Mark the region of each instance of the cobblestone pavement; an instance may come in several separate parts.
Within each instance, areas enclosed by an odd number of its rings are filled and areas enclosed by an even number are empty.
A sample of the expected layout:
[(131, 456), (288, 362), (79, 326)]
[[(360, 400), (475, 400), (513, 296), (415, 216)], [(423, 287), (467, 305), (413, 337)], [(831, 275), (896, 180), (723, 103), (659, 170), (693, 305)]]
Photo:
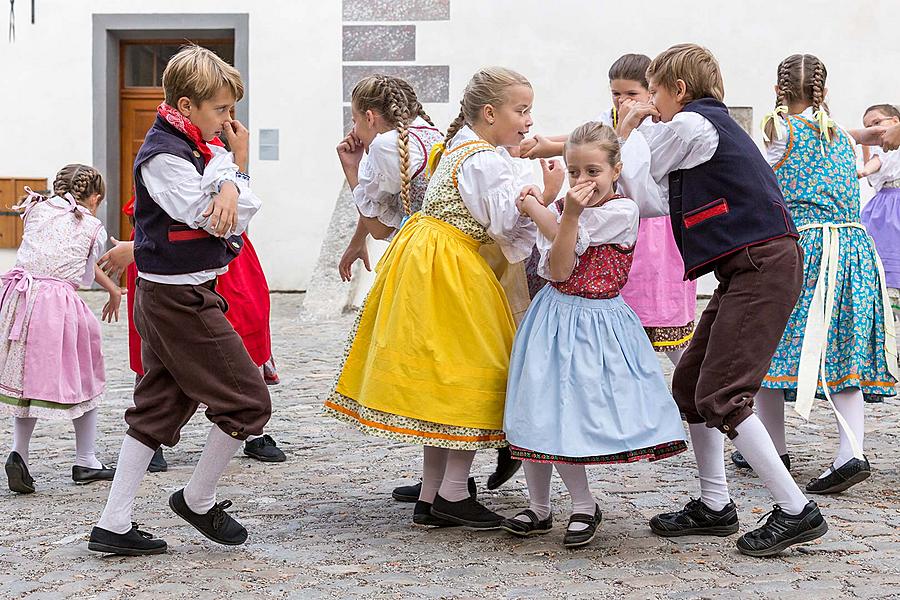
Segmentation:
[[(169, 554), (143, 558), (102, 557), (86, 550), (86, 537), (106, 500), (107, 483), (77, 487), (68, 479), (75, 447), (69, 423), (39, 422), (34, 436), (31, 462), (39, 493), (24, 497), (0, 490), (0, 594), (4, 598), (193, 598), (469, 598), (879, 598), (900, 597), (900, 467), (900, 415), (896, 401), (868, 407), (867, 453), (875, 473), (868, 481), (838, 497), (817, 498), (832, 527), (823, 539), (768, 560), (739, 556), (734, 547), (735, 537), (663, 539), (650, 534), (646, 520), (658, 511), (678, 506), (698, 490), (690, 452), (659, 463), (590, 468), (589, 475), (605, 517), (598, 539), (589, 547), (569, 552), (560, 547), (569, 506), (561, 481), (554, 477), (555, 531), (523, 542), (500, 531), (479, 533), (457, 529), (426, 531), (411, 526), (411, 506), (390, 501), (391, 487), (417, 477), (420, 449), (365, 436), (320, 414), (320, 400), (332, 381), (351, 316), (330, 322), (307, 322), (300, 317), (303, 295), (277, 294), (273, 296), (273, 331), (282, 384), (273, 389), (274, 414), (269, 430), (289, 456), (286, 464), (261, 464), (240, 455), (232, 461), (220, 488), (219, 499), (232, 499), (235, 514), (251, 532), (246, 545), (227, 549), (207, 541), (167, 509), (166, 497), (186, 483), (209, 429), (201, 413), (190, 422), (178, 447), (167, 452), (170, 471), (146, 476), (136, 503), (135, 519), (169, 542)], [(100, 421), (99, 458), (113, 463), (124, 431), (123, 412), (130, 402), (132, 376), (126, 365), (126, 326), (121, 322), (104, 328), (109, 390)], [(789, 437), (798, 482), (814, 476), (828, 463), (838, 441), (832, 417), (818, 405), (809, 424), (791, 415)], [(754, 476), (728, 466), (728, 474), (744, 532), (772, 507), (769, 497)], [(497, 493), (480, 489), (480, 498), (503, 514), (511, 514), (526, 505), (522, 473)], [(492, 451), (478, 456), (474, 472), (483, 483), (492, 466)], [(90, 292), (84, 296), (98, 310), (104, 297)], [(4, 420), (1, 433), (9, 440), (10, 424)]]

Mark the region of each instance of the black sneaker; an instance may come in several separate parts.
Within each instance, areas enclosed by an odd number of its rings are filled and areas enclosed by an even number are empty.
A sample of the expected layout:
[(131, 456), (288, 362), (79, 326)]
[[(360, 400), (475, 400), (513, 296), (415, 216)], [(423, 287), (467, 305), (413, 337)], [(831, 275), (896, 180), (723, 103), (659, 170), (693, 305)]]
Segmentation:
[(739, 527), (737, 513), (735, 504), (731, 501), (720, 511), (714, 511), (709, 508), (699, 499), (691, 499), (682, 510), (676, 512), (664, 513), (655, 516), (649, 521), (652, 532), (663, 537), (673, 537), (693, 535), (710, 535), (724, 537), (737, 532)]
[(806, 492), (818, 494), (832, 494), (841, 492), (868, 478), (871, 473), (870, 465), (865, 455), (862, 460), (853, 458), (835, 470), (833, 464), (830, 468), (830, 473), (824, 477), (812, 479), (806, 486)]
[(21, 494), (30, 494), (35, 492), (34, 481), (29, 472), (26, 464), (19, 453), (12, 451), (9, 455), (5, 465), (5, 469), (8, 480), (8, 486), (11, 491)]
[(122, 535), (97, 527), (92, 528), (88, 544), (88, 549), (94, 551), (107, 554), (130, 556), (152, 555), (165, 553), (167, 549), (167, 543), (163, 540), (154, 537), (149, 533), (140, 530), (138, 524), (133, 522), (130, 530)]
[[(731, 456), (731, 460), (736, 467), (743, 469), (752, 469), (751, 465), (747, 462), (739, 451), (734, 451)], [(789, 472), (791, 468), (791, 462), (789, 454), (785, 454), (779, 456)]]
[(552, 530), (553, 524), (552, 514), (545, 519), (541, 520), (534, 511), (527, 509), (518, 513), (515, 517), (522, 516), (527, 517), (528, 521), (515, 518), (504, 518), (500, 525), (500, 528), (510, 533), (519, 537), (528, 537), (546, 534)]
[[(392, 497), (395, 501), (407, 503), (412, 503), (417, 502), (421, 492), (421, 482), (415, 485), (397, 486), (392, 492)], [(477, 486), (474, 478), (470, 477), (468, 480), (468, 491), (473, 498), (477, 498)]]
[(112, 481), (115, 474), (115, 468), (110, 468), (104, 465), (99, 468), (90, 468), (77, 465), (73, 465), (72, 470), (72, 478), (75, 483), (81, 485), (97, 481)]
[(738, 550), (743, 554), (756, 557), (765, 557), (774, 555), (792, 545), (811, 541), (820, 537), (828, 531), (828, 527), (815, 502), (809, 501), (799, 515), (788, 515), (778, 505), (774, 505), (773, 510), (762, 518), (769, 517), (763, 526), (741, 536), (736, 543)]
[(167, 471), (168, 467), (167, 461), (165, 459), (162, 447), (159, 447), (155, 452), (147, 468), (148, 472), (154, 473)]
[(191, 511), (184, 500), (183, 488), (170, 496), (169, 505), (173, 511), (193, 526), (208, 539), (224, 545), (241, 545), (247, 540), (247, 530), (224, 510), (233, 505), (229, 499), (214, 505), (207, 513), (201, 514)]
[(435, 516), (431, 512), (432, 504), (422, 501), (417, 501), (414, 508), (413, 521), (416, 525), (435, 527), (457, 527), (457, 523)]
[(512, 458), (509, 446), (498, 449), (496, 469), (494, 473), (490, 475), (487, 482), (487, 486), (490, 491), (498, 488), (511, 479), (521, 466), (521, 461)]
[(500, 527), (503, 517), (487, 508), (471, 497), (455, 502), (451, 502), (437, 495), (431, 509), (431, 514), (435, 516), (460, 525), (476, 529), (496, 529)]
[(274, 439), (267, 434), (246, 442), (244, 448), (244, 454), (262, 462), (282, 462), (286, 461), (286, 457), (283, 451), (278, 448)]
[(570, 517), (569, 526), (575, 523), (582, 523), (587, 525), (585, 529), (575, 530), (567, 529), (564, 538), (564, 547), (569, 548), (575, 548), (589, 544), (595, 538), (597, 530), (602, 520), (602, 514), (600, 510), (599, 505), (595, 505), (595, 511), (594, 515), (579, 513), (574, 514)]

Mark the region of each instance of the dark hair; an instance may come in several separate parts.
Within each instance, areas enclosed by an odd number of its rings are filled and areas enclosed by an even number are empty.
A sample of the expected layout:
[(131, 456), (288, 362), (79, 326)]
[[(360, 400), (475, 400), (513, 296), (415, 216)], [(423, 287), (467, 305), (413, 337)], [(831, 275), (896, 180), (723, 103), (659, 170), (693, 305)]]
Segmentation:
[(878, 111), (885, 115), (889, 117), (895, 117), (900, 119), (900, 110), (897, 109), (897, 107), (891, 104), (877, 104), (869, 107), (864, 111), (863, 116), (864, 116), (873, 111)]
[(615, 61), (611, 66), (608, 73), (608, 77), (610, 81), (617, 79), (635, 81), (639, 83), (645, 88), (649, 87), (646, 75), (647, 68), (649, 67), (651, 60), (648, 56), (641, 54), (636, 54), (630, 53), (622, 56)]

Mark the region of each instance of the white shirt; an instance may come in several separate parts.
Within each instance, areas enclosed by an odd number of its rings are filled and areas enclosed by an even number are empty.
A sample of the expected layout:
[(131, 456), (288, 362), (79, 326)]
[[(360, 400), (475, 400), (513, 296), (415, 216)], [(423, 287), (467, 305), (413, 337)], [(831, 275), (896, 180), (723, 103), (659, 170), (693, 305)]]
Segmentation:
[(626, 195), (634, 199), (639, 204), (641, 217), (655, 217), (669, 214), (668, 197), (668, 176), (672, 171), (693, 168), (710, 160), (718, 149), (719, 138), (717, 130), (706, 118), (695, 112), (678, 112), (670, 122), (660, 122), (651, 127), (636, 128), (622, 145), (623, 172), (618, 183)]
[[(520, 214), (515, 203), (523, 187), (530, 184), (540, 185), (536, 182), (531, 164), (526, 159), (514, 159), (504, 147), (497, 147), (494, 152), (479, 152), (464, 160), (457, 174), (458, 189), (465, 205), (475, 220), (485, 227), (489, 236), (497, 243), (509, 263), (517, 263), (529, 257), (535, 242), (537, 228), (528, 216)], [(481, 139), (470, 127), (464, 126), (451, 141), (450, 149), (469, 141)]]
[[(588, 247), (609, 244), (617, 244), (625, 246), (633, 246), (637, 240), (640, 216), (638, 206), (633, 200), (626, 198), (615, 198), (600, 206), (585, 208), (579, 218), (575, 253), (578, 258), (587, 251)], [(538, 231), (536, 243), (540, 256), (537, 272), (543, 278), (555, 281), (550, 275), (549, 258), (553, 242)], [(555, 202), (547, 208), (556, 216), (558, 224), (562, 217)]]
[[(157, 154), (141, 166), (141, 176), (150, 196), (170, 217), (195, 229), (202, 229), (214, 235), (216, 230), (210, 225), (210, 218), (202, 215), (224, 182), (231, 181), (238, 187), (237, 227), (232, 235), (240, 235), (245, 231), (250, 219), (258, 212), (262, 201), (251, 191), (249, 178), (237, 176), (238, 170), (232, 153), (219, 146), (209, 145), (214, 155), (203, 171), (200, 175), (192, 163), (168, 153)], [(139, 272), (139, 277), (153, 282), (174, 285), (197, 285), (213, 279), (227, 271), (227, 266), (222, 268), (176, 275), (164, 275)]]
[[(774, 166), (780, 162), (785, 156), (788, 150), (788, 146), (790, 139), (790, 131), (785, 118), (780, 114), (775, 118), (779, 118), (780, 126), (784, 134), (780, 139), (774, 139), (766, 145), (765, 157), (770, 166)], [(810, 121), (815, 122), (814, 111), (811, 106), (798, 114)], [(843, 130), (852, 144), (856, 144), (854, 138), (844, 129), (839, 126), (837, 127)]]
[[(358, 184), (353, 190), (353, 197), (360, 214), (365, 217), (374, 218), (388, 227), (399, 228), (406, 213), (398, 196), (401, 190), (400, 161), (398, 143), (398, 133), (395, 129), (376, 135), (360, 162), (358, 173)], [(420, 144), (411, 139), (408, 145), (411, 175), (420, 169), (427, 158), (426, 154), (430, 149), (423, 150)], [(410, 125), (417, 127), (433, 127), (420, 117), (416, 117)]]
[(877, 172), (867, 177), (867, 181), (877, 192), (881, 190), (885, 183), (900, 179), (900, 151), (883, 151), (881, 147), (876, 146), (870, 149), (872, 159), (878, 155), (881, 163), (881, 167)]

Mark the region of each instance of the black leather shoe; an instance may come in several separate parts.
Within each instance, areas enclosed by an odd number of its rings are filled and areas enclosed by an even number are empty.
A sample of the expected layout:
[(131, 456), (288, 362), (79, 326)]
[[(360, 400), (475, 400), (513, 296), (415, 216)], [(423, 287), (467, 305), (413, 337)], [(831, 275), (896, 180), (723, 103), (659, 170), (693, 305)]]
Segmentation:
[[(395, 501), (409, 503), (417, 502), (421, 492), (421, 482), (415, 485), (397, 486), (392, 492), (392, 497)], [(470, 477), (468, 480), (468, 491), (473, 498), (477, 498), (477, 486), (474, 478)]]
[(417, 501), (414, 508), (413, 518), (413, 522), (418, 525), (433, 527), (457, 527), (457, 523), (435, 516), (431, 512), (432, 504), (422, 501)]
[(286, 461), (286, 457), (283, 451), (278, 448), (274, 439), (267, 434), (246, 442), (244, 448), (244, 454), (262, 462), (282, 462)]
[(22, 494), (30, 494), (35, 492), (34, 481), (29, 472), (26, 464), (22, 458), (17, 452), (13, 451), (9, 455), (5, 465), (9, 489), (14, 492)]
[(169, 505), (173, 511), (193, 526), (208, 539), (224, 545), (239, 545), (245, 542), (248, 535), (245, 528), (224, 510), (232, 505), (230, 499), (217, 503), (207, 512), (203, 514), (192, 512), (185, 502), (182, 488), (170, 496)]
[(148, 472), (154, 473), (167, 471), (168, 465), (163, 453), (162, 447), (159, 447), (155, 452), (148, 466)]
[(476, 529), (499, 529), (503, 517), (487, 508), (471, 497), (455, 502), (451, 502), (437, 495), (431, 509), (431, 514), (435, 516), (460, 525)]
[(511, 479), (521, 466), (521, 461), (512, 458), (509, 447), (506, 447), (498, 449), (497, 460), (497, 465), (494, 473), (489, 476), (487, 486), (490, 491), (498, 488)]
[(669, 513), (663, 513), (655, 516), (649, 521), (652, 532), (663, 537), (673, 537), (693, 535), (710, 535), (724, 537), (737, 532), (739, 527), (737, 513), (735, 504), (731, 501), (720, 511), (714, 511), (709, 508), (699, 499), (691, 499), (682, 510)]
[(595, 538), (597, 530), (602, 520), (602, 514), (600, 510), (599, 505), (595, 505), (595, 511), (594, 515), (578, 513), (572, 515), (569, 520), (569, 527), (574, 523), (583, 523), (587, 525), (587, 529), (573, 530), (567, 528), (564, 538), (564, 547), (569, 548), (574, 548), (587, 545)]
[(72, 478), (75, 483), (81, 485), (97, 481), (109, 481), (113, 480), (115, 473), (115, 468), (110, 468), (104, 465), (99, 468), (90, 468), (77, 465), (73, 465), (72, 470)]
[(828, 527), (815, 502), (810, 501), (799, 515), (787, 515), (778, 504), (774, 506), (772, 511), (759, 520), (768, 516), (768, 520), (762, 527), (744, 534), (738, 539), (736, 544), (739, 551), (744, 554), (756, 557), (765, 557), (774, 555), (792, 545), (811, 541), (820, 537), (828, 531)]
[(88, 549), (96, 552), (119, 555), (132, 556), (152, 555), (165, 553), (167, 549), (167, 543), (163, 540), (153, 537), (150, 533), (139, 530), (137, 523), (132, 523), (132, 528), (124, 534), (119, 534), (97, 527), (93, 527), (88, 544)]
[(853, 457), (847, 462), (836, 469), (831, 465), (829, 474), (822, 478), (812, 479), (806, 486), (806, 492), (818, 494), (832, 494), (841, 492), (868, 478), (871, 473), (870, 465), (865, 455), (862, 460)]
[[(735, 466), (742, 469), (752, 469), (751, 465), (747, 462), (739, 451), (734, 451), (731, 456), (732, 461)], [(779, 455), (786, 468), (790, 471), (791, 467), (791, 462), (789, 454)]]
[(499, 528), (519, 537), (530, 537), (536, 535), (542, 535), (548, 533), (552, 530), (553, 524), (552, 514), (545, 519), (540, 520), (534, 511), (526, 508), (515, 516), (525, 516), (528, 520), (521, 520), (514, 517), (503, 519)]

